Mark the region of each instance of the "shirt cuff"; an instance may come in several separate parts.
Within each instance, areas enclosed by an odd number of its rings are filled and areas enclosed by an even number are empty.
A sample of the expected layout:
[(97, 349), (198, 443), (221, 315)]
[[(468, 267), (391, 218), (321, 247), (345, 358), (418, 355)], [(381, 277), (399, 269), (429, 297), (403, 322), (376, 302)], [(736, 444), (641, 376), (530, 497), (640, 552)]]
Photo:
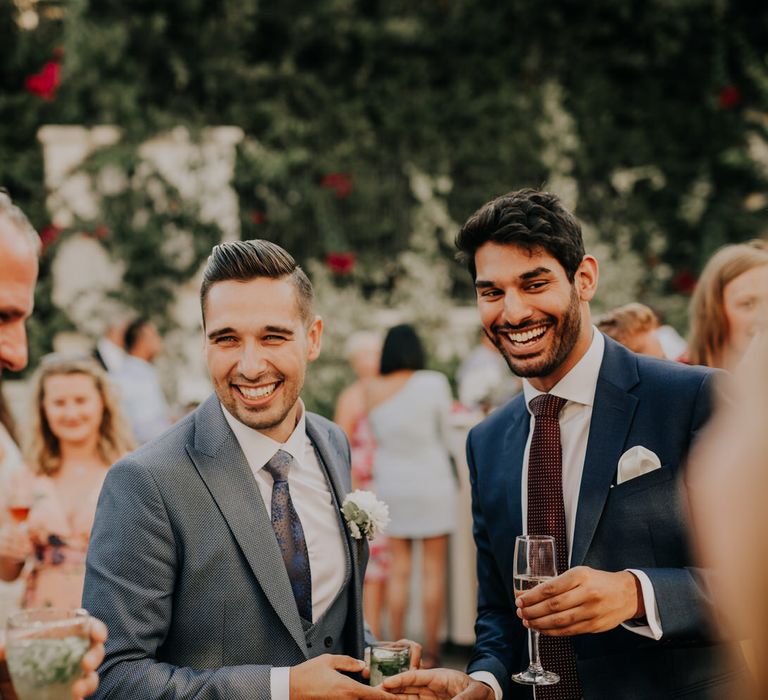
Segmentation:
[(663, 632), (654, 590), (649, 577), (643, 571), (632, 569), (626, 569), (640, 581), (643, 598), (646, 622), (644, 624), (641, 620), (629, 620), (622, 623), (622, 627), (636, 634), (653, 639), (657, 641), (661, 639)]
[(477, 681), (487, 684), (493, 689), (496, 700), (502, 700), (502, 690), (497, 680), (493, 674), (487, 671), (476, 671), (469, 674), (470, 677)]
[(270, 686), (271, 700), (289, 700), (290, 688), (290, 667), (272, 667), (270, 671)]

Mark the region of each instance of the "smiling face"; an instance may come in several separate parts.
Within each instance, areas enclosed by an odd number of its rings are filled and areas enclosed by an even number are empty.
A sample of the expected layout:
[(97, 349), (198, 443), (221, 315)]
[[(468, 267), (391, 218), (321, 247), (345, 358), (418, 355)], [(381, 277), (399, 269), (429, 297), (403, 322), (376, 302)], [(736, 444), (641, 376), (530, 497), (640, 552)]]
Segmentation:
[(760, 323), (765, 323), (768, 312), (768, 265), (762, 265), (753, 268), (732, 279), (723, 289), (723, 307), (728, 327), (728, 339), (724, 359), (727, 368), (731, 369), (741, 358)]
[(206, 358), (210, 374), (219, 399), (228, 412), (244, 424), (280, 442), (286, 441), (295, 428), (298, 412), (298, 399), (303, 386), (308, 362), (315, 360), (319, 355), (323, 321), (316, 317), (307, 325), (301, 317), (295, 284), (288, 278), (276, 279), (261, 277), (246, 281), (224, 281), (213, 284), (208, 292), (205, 304)]
[(505, 358), (510, 368), (516, 375), (529, 378), (532, 385), (541, 391), (548, 391), (576, 364), (590, 346), (592, 333), (588, 303), (594, 294), (597, 283), (597, 262), (590, 256), (585, 256), (571, 284), (562, 265), (552, 256), (540, 248), (529, 250), (518, 246), (486, 243), (475, 253), (477, 299), (482, 323), (486, 333)]
[(97, 443), (104, 412), (104, 401), (93, 377), (85, 374), (52, 374), (44, 379), (43, 384), (42, 409), (51, 433), (58, 439), (60, 444), (84, 445), (90, 442)]

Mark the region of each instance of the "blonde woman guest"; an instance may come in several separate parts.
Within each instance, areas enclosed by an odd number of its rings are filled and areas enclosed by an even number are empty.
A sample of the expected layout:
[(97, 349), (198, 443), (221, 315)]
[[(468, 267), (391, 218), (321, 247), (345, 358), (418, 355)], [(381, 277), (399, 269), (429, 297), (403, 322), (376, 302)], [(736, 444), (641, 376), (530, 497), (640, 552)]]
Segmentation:
[(641, 303), (633, 302), (614, 309), (602, 315), (596, 319), (595, 324), (599, 330), (634, 352), (664, 359), (665, 355), (659, 337), (655, 334), (659, 327), (659, 319), (651, 308)]
[[(350, 441), (351, 453), (352, 485), (354, 489), (373, 490), (373, 465), (375, 444), (366, 413), (366, 396), (371, 380), (378, 375), (381, 355), (381, 341), (379, 336), (372, 332), (361, 331), (350, 335), (345, 350), (345, 357), (358, 378), (341, 392), (337, 401), (334, 422), (342, 428)], [(369, 544), (369, 558), (365, 573), (363, 596), (363, 609), (365, 619), (375, 637), (382, 638), (382, 615), (385, 605), (386, 587), (389, 565), (389, 556), (386, 536), (378, 532)]]
[(391, 558), (387, 600), (390, 636), (397, 640), (405, 635), (404, 624), (408, 603), (412, 563), (412, 545), (414, 540), (422, 540), (422, 584), (424, 632), (424, 654), (421, 667), (430, 668), (439, 665), (439, 634), (445, 610), (448, 536), (454, 530), (457, 516), (457, 490), (448, 448), (448, 419), (452, 403), (452, 396), (447, 378), (442, 373), (425, 370), (425, 358), (421, 341), (412, 326), (404, 324), (391, 328), (384, 341), (379, 376), (371, 380), (368, 396), (369, 419), (377, 445), (374, 460), (374, 484), (377, 495), (389, 505), (391, 520), (387, 532)]
[(133, 446), (105, 373), (93, 360), (70, 359), (48, 356), (33, 379), (31, 434), (26, 456), (29, 467), (11, 479), (5, 493), (6, 507), (25, 501), (30, 508), (26, 523), (7, 523), (0, 531), (0, 578), (9, 581), (19, 578), (27, 560), (31, 561), (26, 580), (23, 607), (79, 607), (82, 595), (87, 547), (99, 493), (108, 467)]
[(722, 247), (709, 261), (702, 272), (692, 298), (689, 311), (690, 323), (689, 344), (686, 359), (689, 363), (721, 368), (731, 371), (737, 366), (755, 332), (758, 320), (768, 302), (768, 251), (760, 240)]

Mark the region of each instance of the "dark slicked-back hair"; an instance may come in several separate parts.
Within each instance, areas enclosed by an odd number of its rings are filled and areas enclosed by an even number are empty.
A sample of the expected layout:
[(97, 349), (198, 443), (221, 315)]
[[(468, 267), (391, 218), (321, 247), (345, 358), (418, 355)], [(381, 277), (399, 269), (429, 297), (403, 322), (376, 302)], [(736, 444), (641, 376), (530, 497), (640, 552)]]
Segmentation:
[(529, 250), (541, 248), (559, 261), (571, 282), (585, 254), (580, 223), (562, 204), (556, 195), (533, 189), (522, 189), (501, 196), (487, 203), (472, 215), (460, 230), (455, 241), (458, 250), (457, 259), (467, 266), (473, 281), (476, 277), (475, 253), (483, 244), (490, 242), (505, 245), (517, 245)]
[(393, 327), (388, 331), (383, 344), (380, 365), (380, 374), (385, 375), (401, 370), (422, 370), (425, 366), (425, 355), (422, 343), (414, 328), (408, 324), (402, 324)]
[(260, 239), (225, 242), (214, 247), (204, 270), (200, 294), (203, 321), (205, 324), (205, 302), (211, 286), (221, 281), (238, 281), (245, 282), (259, 278), (281, 279), (288, 278), (296, 288), (298, 308), (303, 321), (308, 325), (313, 317), (313, 291), (311, 283), (302, 269), (288, 252), (279, 246), (269, 241)]

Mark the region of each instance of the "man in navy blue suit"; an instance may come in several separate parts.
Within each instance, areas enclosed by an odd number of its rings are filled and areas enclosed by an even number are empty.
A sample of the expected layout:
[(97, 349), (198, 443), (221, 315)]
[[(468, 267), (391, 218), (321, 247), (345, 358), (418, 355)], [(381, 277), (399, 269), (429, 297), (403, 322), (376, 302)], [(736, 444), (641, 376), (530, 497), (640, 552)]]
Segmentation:
[[(510, 682), (510, 676), (526, 668), (528, 657), (528, 628), (553, 641), (544, 663), (563, 678), (560, 684), (536, 691), (537, 700), (659, 700), (665, 698), (741, 698), (745, 671), (737, 645), (718, 640), (708, 625), (706, 571), (695, 568), (688, 540), (679, 476), (692, 440), (710, 415), (715, 372), (635, 355), (596, 331), (591, 322), (589, 305), (598, 285), (598, 261), (585, 253), (579, 223), (552, 193), (524, 189), (490, 201), (470, 218), (457, 236), (457, 247), (473, 278), (483, 327), (516, 375), (524, 377), (524, 391), (469, 432), (467, 452), (471, 480), (479, 589), (476, 641), (467, 674), (444, 669), (410, 672), (386, 681), (385, 688), (415, 698), (459, 698), (463, 700), (492, 700), (534, 697), (530, 688)], [(551, 510), (558, 510), (564, 550), (560, 575), (516, 597), (513, 588), (513, 553), (516, 534), (555, 534), (529, 528), (530, 522), (550, 523)], [(552, 417), (557, 457), (555, 479), (550, 471), (542, 490), (541, 454), (535, 438), (537, 396), (558, 406)]]

